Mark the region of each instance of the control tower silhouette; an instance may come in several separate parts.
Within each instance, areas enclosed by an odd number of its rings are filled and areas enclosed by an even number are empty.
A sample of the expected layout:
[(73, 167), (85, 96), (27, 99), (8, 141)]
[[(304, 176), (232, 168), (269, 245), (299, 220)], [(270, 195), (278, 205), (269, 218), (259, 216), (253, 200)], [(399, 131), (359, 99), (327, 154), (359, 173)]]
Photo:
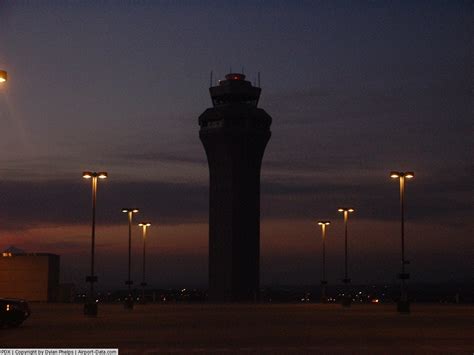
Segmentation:
[(209, 301), (214, 302), (252, 302), (258, 300), (259, 286), (260, 222), (260, 172), (262, 159), (266, 145), (271, 136), (270, 127), (272, 119), (263, 109), (257, 108), (261, 89), (252, 85), (243, 74), (232, 73), (225, 76), (225, 80), (219, 81), (219, 85), (209, 88), (213, 106), (199, 116), (200, 131), (199, 135), (205, 149), (208, 161), (210, 176), (209, 237)]

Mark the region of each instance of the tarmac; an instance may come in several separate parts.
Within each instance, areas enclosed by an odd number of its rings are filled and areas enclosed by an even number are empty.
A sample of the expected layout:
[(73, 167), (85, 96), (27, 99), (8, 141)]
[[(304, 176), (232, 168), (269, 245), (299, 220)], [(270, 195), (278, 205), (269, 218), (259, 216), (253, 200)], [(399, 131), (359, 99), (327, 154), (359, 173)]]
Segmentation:
[(0, 329), (0, 349), (11, 348), (118, 348), (120, 354), (275, 354), (393, 354), (430, 353), (473, 354), (474, 348), (473, 334), (474, 316), (473, 305), (412, 304), (412, 312), (407, 315), (397, 314), (394, 304), (377, 304), (353, 305), (349, 308), (343, 308), (337, 304), (260, 304), (256, 305), (164, 304), (136, 305), (134, 310), (127, 310), (120, 304), (100, 304), (98, 318), (90, 318), (83, 315), (83, 306), (79, 304), (57, 304), (31, 303), (32, 315), (18, 328)]

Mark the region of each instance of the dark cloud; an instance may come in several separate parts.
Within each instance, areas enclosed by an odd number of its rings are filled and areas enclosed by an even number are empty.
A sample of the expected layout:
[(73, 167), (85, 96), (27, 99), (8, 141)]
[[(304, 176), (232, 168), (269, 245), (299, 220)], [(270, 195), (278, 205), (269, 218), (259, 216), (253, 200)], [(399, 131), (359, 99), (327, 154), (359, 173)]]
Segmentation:
[(206, 155), (205, 157), (204, 149), (198, 153), (192, 154), (192, 152), (188, 152), (180, 154), (176, 153), (168, 152), (140, 152), (126, 153), (120, 156), (119, 158), (134, 161), (154, 161), (178, 163), (194, 164), (205, 165), (207, 166)]
[[(86, 224), (90, 222), (91, 204), (91, 184), (83, 180), (82, 184), (75, 182), (54, 181), (34, 182), (24, 181), (22, 182), (0, 182), (0, 218), (2, 229), (21, 229), (41, 225)], [(151, 218), (161, 223), (180, 223), (204, 220), (207, 214), (208, 204), (207, 189), (203, 186), (187, 184), (131, 182), (126, 183), (102, 182), (98, 185), (97, 210), (97, 222), (104, 224), (113, 224), (123, 222), (123, 216), (120, 211), (122, 207), (133, 206), (141, 208), (143, 218)]]
[[(262, 182), (262, 218), (305, 219), (335, 215), (335, 209), (340, 206), (349, 204), (357, 208), (357, 215), (363, 218), (385, 220), (396, 220), (398, 216), (398, 184), (384, 174), (384, 180), (377, 181), (373, 179), (357, 178), (350, 182), (345, 181), (331, 182), (331, 178), (315, 178), (310, 182), (297, 176), (292, 180), (290, 170), (287, 179), (265, 178)], [(206, 222), (208, 213), (208, 184), (156, 182), (137, 181), (133, 182), (115, 182), (111, 181), (99, 182), (97, 206), (98, 223), (107, 224), (123, 223), (123, 217), (119, 210), (127, 205), (142, 208), (142, 218), (151, 218), (162, 224), (198, 222)], [(0, 182), (0, 218), (2, 229), (21, 229), (41, 225), (86, 224), (90, 222), (90, 208), (91, 204), (90, 185), (87, 181), (72, 182), (60, 181), (24, 182)], [(471, 191), (470, 171), (466, 170), (463, 174), (451, 177), (445, 176), (417, 174), (416, 178), (408, 183), (406, 199), (407, 207), (407, 218), (414, 221), (430, 219), (465, 225), (471, 208), (471, 202), (467, 197)]]
[[(262, 196), (263, 215), (267, 218), (302, 218), (313, 219), (336, 215), (336, 209), (341, 206), (349, 205), (357, 209), (357, 216), (362, 218), (378, 220), (397, 220), (399, 216), (398, 181), (393, 181), (386, 175), (385, 181), (378, 182), (361, 180), (349, 183), (345, 182), (335, 183), (321, 182), (292, 184), (288, 183), (270, 182), (262, 184)], [(440, 178), (436, 176), (421, 176), (407, 183), (405, 200), (407, 220), (416, 221), (427, 221), (451, 223), (458, 225), (468, 225), (471, 208), (471, 201), (465, 197), (471, 192), (471, 180), (469, 176), (450, 178)]]

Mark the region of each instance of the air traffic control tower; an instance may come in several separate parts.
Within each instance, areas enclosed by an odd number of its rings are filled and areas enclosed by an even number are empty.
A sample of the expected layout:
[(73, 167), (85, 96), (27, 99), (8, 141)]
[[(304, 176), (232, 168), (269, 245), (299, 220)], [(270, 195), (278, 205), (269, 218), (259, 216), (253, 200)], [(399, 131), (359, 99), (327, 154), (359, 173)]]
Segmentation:
[(270, 128), (272, 118), (262, 109), (257, 107), (261, 91), (260, 87), (255, 87), (241, 74), (232, 73), (225, 76), (225, 80), (221, 80), (217, 86), (213, 86), (209, 89), (213, 105), (199, 116), (200, 137), (205, 149), (208, 161), (210, 177), (209, 240), (209, 301), (214, 302), (253, 302), (258, 300), (259, 286), (260, 222), (260, 172), (262, 159), (266, 145), (271, 135)]

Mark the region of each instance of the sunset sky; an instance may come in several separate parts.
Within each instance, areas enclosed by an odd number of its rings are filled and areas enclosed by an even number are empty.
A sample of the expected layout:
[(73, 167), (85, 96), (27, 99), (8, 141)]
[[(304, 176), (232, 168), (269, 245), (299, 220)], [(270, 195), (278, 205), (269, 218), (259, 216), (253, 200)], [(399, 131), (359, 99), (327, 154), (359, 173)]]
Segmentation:
[[(327, 243), (328, 282), (339, 283), (343, 275), (343, 225), (338, 206), (352, 206), (357, 210), (350, 218), (350, 275), (354, 283), (396, 282), (400, 256), (398, 183), (389, 178), (390, 170), (413, 170), (417, 176), (407, 184), (406, 196), (406, 252), (413, 281), (464, 281), (471, 277), (473, 224), (472, 217), (473, 7), (471, 1), (196, 1), (8, 1), (0, 1), (0, 70), (8, 71), (9, 81), (0, 87), (0, 249), (13, 245), (28, 252), (48, 252), (61, 254), (61, 279), (83, 288), (90, 256), (90, 184), (81, 178), (82, 170), (108, 171), (109, 179), (98, 184), (97, 269), (100, 287), (121, 288), (126, 277), (128, 235), (127, 220), (120, 208), (129, 206), (142, 208), (135, 221), (146, 220), (153, 223), (149, 233), (149, 285), (157, 287), (207, 285), (208, 169), (204, 151), (198, 136), (198, 117), (211, 103), (208, 90), (210, 70), (219, 79), (231, 70), (243, 71), (252, 82), (260, 71), (262, 94), (259, 105), (273, 117), (272, 135), (263, 159), (261, 189), (261, 284), (319, 284), (322, 242), (316, 219), (331, 219)], [(134, 279), (140, 282), (141, 250), (140, 230), (134, 227)]]

